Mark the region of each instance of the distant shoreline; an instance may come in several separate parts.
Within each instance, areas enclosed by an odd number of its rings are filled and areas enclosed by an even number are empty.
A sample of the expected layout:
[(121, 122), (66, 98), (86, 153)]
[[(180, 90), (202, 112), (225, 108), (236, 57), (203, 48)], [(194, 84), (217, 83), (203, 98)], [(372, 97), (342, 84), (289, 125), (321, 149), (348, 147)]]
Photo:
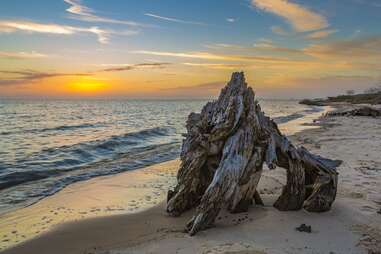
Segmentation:
[(379, 93), (369, 93), (350, 95), (341, 95), (333, 97), (329, 97), (325, 99), (305, 99), (298, 102), (301, 104), (313, 106), (329, 106), (346, 103), (349, 104), (369, 104), (373, 105), (377, 104), (381, 104), (381, 92), (377, 92)]

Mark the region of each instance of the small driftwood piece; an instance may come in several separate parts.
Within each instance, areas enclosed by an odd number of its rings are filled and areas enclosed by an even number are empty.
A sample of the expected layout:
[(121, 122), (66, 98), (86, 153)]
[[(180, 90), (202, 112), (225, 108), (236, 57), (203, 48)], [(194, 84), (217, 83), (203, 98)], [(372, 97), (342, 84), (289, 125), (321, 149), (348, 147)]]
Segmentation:
[(189, 222), (186, 227), (189, 234), (194, 235), (199, 231), (212, 226), (221, 209), (226, 207), (231, 213), (244, 212), (254, 203), (263, 204), (259, 194), (256, 189), (261, 176), (264, 162), (270, 169), (274, 169), (278, 166), (287, 169), (287, 182), (283, 189), (282, 193), (274, 205), (278, 209), (283, 211), (305, 209), (312, 212), (323, 212), (329, 210), (336, 196), (337, 176), (336, 168), (341, 162), (323, 158), (317, 155), (312, 154), (303, 147), (298, 148), (291, 144), (287, 138), (281, 134), (275, 122), (265, 116), (260, 107), (251, 88), (247, 86), (243, 73), (233, 73), (231, 80), (223, 90), (216, 101), (207, 103), (200, 114), (190, 113), (186, 125), (188, 134), (183, 142), (181, 157), (181, 163), (177, 178), (178, 182), (176, 187), (168, 192), (167, 203), (167, 212), (173, 216), (178, 216), (189, 209), (197, 207), (196, 214)]

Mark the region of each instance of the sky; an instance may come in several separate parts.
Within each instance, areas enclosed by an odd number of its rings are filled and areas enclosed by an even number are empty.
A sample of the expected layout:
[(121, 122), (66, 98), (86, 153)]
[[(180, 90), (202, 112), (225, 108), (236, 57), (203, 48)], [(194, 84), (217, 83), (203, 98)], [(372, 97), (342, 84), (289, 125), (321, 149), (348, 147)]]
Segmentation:
[(228, 80), (233, 71), (244, 71), (248, 82), (261, 98), (306, 98), (336, 95), (351, 89), (360, 92), (381, 82), (381, 0), (192, 0), (107, 0), (2, 0), (0, 4), (0, 97), (73, 98), (91, 97), (98, 98), (205, 98), (214, 97)]

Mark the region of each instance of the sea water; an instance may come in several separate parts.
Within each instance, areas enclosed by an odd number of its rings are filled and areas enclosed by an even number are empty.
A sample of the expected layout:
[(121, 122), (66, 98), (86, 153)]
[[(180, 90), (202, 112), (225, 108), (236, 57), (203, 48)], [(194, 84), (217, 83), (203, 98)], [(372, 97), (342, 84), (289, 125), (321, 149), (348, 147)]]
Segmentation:
[[(183, 134), (186, 133), (185, 124), (188, 114), (192, 112), (200, 112), (207, 100), (179, 100), (161, 101), (139, 100), (86, 100), (82, 101), (56, 100), (16, 100), (2, 99), (0, 103), (0, 214), (15, 208), (27, 206), (45, 197), (53, 194), (70, 184), (79, 181), (85, 180), (98, 176), (114, 174), (130, 170), (138, 170), (143, 167), (170, 160), (179, 156)], [(293, 134), (293, 130), (297, 130), (301, 128), (293, 128), (291, 123), (296, 119), (302, 119), (313, 113), (319, 112), (323, 108), (301, 105), (292, 100), (260, 100), (261, 108), (280, 125), (285, 127), (286, 134)]]

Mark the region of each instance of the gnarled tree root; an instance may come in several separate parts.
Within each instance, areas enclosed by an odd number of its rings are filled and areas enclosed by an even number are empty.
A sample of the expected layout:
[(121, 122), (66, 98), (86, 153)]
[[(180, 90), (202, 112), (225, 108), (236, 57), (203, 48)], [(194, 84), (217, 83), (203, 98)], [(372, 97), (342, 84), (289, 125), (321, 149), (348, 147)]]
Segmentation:
[(173, 216), (177, 216), (189, 209), (197, 207), (197, 213), (185, 227), (191, 236), (201, 230), (211, 227), (222, 208), (226, 208), (233, 213), (246, 211), (254, 203), (264, 205), (256, 189), (261, 176), (264, 162), (271, 169), (281, 167), (287, 169), (287, 182), (274, 206), (281, 211), (305, 209), (312, 212), (323, 212), (329, 210), (336, 196), (337, 182), (337, 175), (336, 168), (342, 162), (328, 159), (312, 154), (303, 147), (297, 148), (280, 132), (275, 122), (265, 116), (255, 98), (254, 93), (246, 84), (243, 73), (233, 73), (231, 80), (221, 93), (217, 101), (207, 103), (200, 114), (191, 113), (186, 124), (188, 133), (183, 143), (181, 155), (181, 163), (177, 178), (178, 182), (174, 190), (168, 191), (167, 212)]

